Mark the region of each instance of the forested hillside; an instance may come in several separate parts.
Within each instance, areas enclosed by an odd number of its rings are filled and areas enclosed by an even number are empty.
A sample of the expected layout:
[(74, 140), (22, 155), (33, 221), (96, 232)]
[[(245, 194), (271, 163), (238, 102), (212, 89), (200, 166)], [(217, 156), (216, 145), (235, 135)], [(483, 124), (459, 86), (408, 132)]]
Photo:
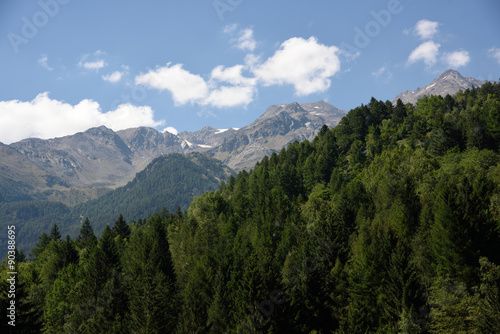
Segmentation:
[[(423, 97), (415, 106), (374, 100), (350, 111), (334, 129), (323, 128), (313, 141), (296, 142), (280, 152), (264, 159), (250, 172), (243, 171), (220, 185), (219, 189), (196, 198), (185, 213), (164, 211), (128, 225), (120, 218), (97, 239), (92, 231), (93, 221), (85, 222), (77, 239), (62, 238), (55, 226), (50, 236), (41, 235), (32, 258), (16, 264), (19, 275), (17, 290), (18, 326), (26, 333), (41, 331), (48, 333), (448, 333), (500, 333), (500, 84), (485, 83), (481, 88), (460, 92), (454, 97)], [(7, 309), (7, 280), (2, 276), (0, 306)]]
[[(8, 225), (15, 225), (18, 232), (17, 246), (25, 250), (30, 250), (36, 243), (39, 235), (46, 231), (50, 231), (52, 225), (57, 224), (63, 234), (68, 233), (72, 236), (76, 236), (85, 217), (91, 219), (95, 232), (99, 234), (121, 214), (132, 220), (146, 218), (153, 213), (165, 208), (174, 212), (179, 205), (182, 210), (187, 209), (193, 198), (205, 192), (217, 189), (221, 180), (225, 180), (233, 171), (217, 160), (210, 158), (199, 153), (192, 153), (187, 155), (173, 154), (156, 158), (128, 184), (111, 191), (100, 197), (71, 208), (61, 203), (45, 201), (22, 201), (10, 203), (0, 203), (0, 227), (5, 230)], [(0, 256), (5, 256), (7, 249), (7, 239), (0, 239)]]

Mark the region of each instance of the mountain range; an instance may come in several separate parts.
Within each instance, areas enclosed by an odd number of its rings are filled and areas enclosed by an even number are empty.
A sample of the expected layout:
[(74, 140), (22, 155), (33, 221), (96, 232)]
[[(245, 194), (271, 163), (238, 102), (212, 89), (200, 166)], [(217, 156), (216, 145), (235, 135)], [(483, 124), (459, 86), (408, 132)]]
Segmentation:
[[(2, 226), (9, 223), (24, 227), (20, 243), (32, 246), (40, 232), (57, 222), (65, 232), (74, 232), (83, 216), (91, 216), (99, 230), (120, 213), (126, 213), (128, 219), (137, 219), (158, 211), (164, 206), (173, 211), (178, 204), (185, 210), (192, 198), (208, 190), (215, 189), (220, 182), (236, 171), (249, 170), (265, 156), (279, 151), (294, 141), (313, 140), (324, 124), (333, 128), (347, 113), (324, 101), (312, 103), (297, 103), (271, 105), (257, 120), (242, 128), (216, 129), (209, 127), (193, 132), (182, 132), (177, 135), (145, 127), (114, 131), (103, 126), (64, 137), (45, 140), (30, 138), (8, 145), (0, 143), (0, 222)], [(448, 70), (426, 87), (400, 94), (395, 98), (407, 103), (427, 94), (441, 95), (454, 94), (459, 90), (481, 85), (485, 82), (461, 76), (457, 71)], [(34, 229), (26, 229), (30, 224), (37, 225)]]
[(313, 139), (323, 124), (334, 127), (346, 113), (323, 101), (315, 103), (303, 104), (294, 103), (272, 106), (260, 117), (256, 121), (241, 129), (215, 129), (207, 127), (195, 132), (183, 132), (178, 135), (145, 127), (114, 131), (103, 126), (65, 137), (45, 140), (29, 138), (9, 145), (0, 144), (0, 202), (9, 202), (21, 200), (44, 200), (57, 201), (69, 205), (74, 205), (100, 196), (110, 190), (123, 185), (130, 181), (156, 157), (174, 153), (202, 152), (219, 160), (235, 170), (249, 169), (264, 156), (280, 150), (288, 144), (296, 140)]
[[(324, 124), (330, 127), (335, 126), (346, 113), (324, 101), (312, 103), (297, 103), (271, 105), (260, 117), (250, 124), (242, 128), (217, 129), (206, 127), (194, 132), (182, 132), (176, 135), (168, 132), (160, 132), (152, 128), (140, 127), (117, 131), (102, 126), (68, 136), (46, 140), (30, 138), (8, 145), (0, 144), (0, 202), (7, 202), (33, 200), (47, 200), (61, 202), (71, 206), (99, 197), (110, 190), (124, 185), (130, 181), (154, 159), (160, 156), (175, 153), (201, 152), (222, 162), (235, 171), (250, 170), (256, 162), (295, 141), (312, 140)], [(397, 95), (393, 102), (400, 98), (404, 103), (415, 103), (417, 99), (425, 95), (439, 95), (454, 94), (458, 91), (483, 85), (484, 81), (464, 77), (455, 70), (448, 70), (438, 77), (429, 85)]]

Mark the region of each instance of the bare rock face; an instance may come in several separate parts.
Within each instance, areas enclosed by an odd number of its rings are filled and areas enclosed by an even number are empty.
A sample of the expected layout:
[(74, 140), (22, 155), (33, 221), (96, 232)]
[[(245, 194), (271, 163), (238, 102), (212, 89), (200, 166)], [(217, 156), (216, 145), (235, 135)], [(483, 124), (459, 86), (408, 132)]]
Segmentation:
[(393, 103), (396, 103), (398, 99), (401, 99), (403, 103), (416, 103), (419, 98), (428, 95), (435, 95), (446, 96), (447, 94), (454, 95), (460, 90), (465, 90), (474, 87), (480, 87), (487, 81), (482, 81), (468, 77), (463, 77), (459, 72), (449, 69), (438, 77), (430, 84), (422, 88), (418, 88), (413, 91), (407, 91), (396, 96)]

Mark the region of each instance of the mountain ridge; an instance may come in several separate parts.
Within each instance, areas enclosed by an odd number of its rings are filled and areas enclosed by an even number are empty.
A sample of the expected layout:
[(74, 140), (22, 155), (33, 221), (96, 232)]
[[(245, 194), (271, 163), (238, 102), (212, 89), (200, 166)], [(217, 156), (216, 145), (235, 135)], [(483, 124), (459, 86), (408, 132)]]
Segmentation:
[(130, 181), (154, 159), (160, 156), (177, 153), (201, 152), (219, 160), (236, 170), (249, 169), (265, 155), (278, 151), (286, 145), (296, 140), (313, 139), (323, 124), (334, 126), (346, 112), (323, 101), (301, 105), (296, 103), (271, 106), (257, 120), (242, 128), (217, 129), (206, 127), (194, 132), (182, 132), (177, 135), (147, 127), (140, 127), (114, 131), (104, 126), (95, 127), (72, 135), (49, 139), (28, 138), (8, 145), (0, 144), (0, 169), (3, 173), (0, 177), (0, 184), (11, 187), (17, 181), (16, 190), (19, 194), (9, 195), (9, 191), (0, 191), (0, 198), (4, 201), (15, 198), (57, 201), (71, 206), (97, 197)]
[(421, 88), (419, 87), (414, 90), (408, 90), (402, 93), (398, 94), (392, 102), (395, 104), (399, 98), (404, 103), (416, 103), (419, 98), (428, 95), (435, 95), (446, 96), (447, 94), (454, 95), (460, 90), (466, 90), (475, 87), (479, 87), (488, 81), (478, 80), (474, 78), (462, 76), (457, 70), (449, 69), (440, 75), (429, 84)]
[[(336, 126), (347, 112), (321, 100), (316, 102), (300, 104), (296, 102), (269, 106), (255, 121), (241, 128), (216, 129), (208, 126), (193, 132), (186, 131), (176, 134), (147, 127), (140, 127), (114, 131), (104, 126), (92, 128), (72, 135), (50, 139), (27, 138), (9, 145), (0, 144), (0, 201), (6, 202), (20, 199), (27, 200), (47, 200), (60, 202), (72, 206), (97, 197), (130, 181), (154, 159), (162, 155), (197, 152), (203, 153), (220, 161), (237, 171), (250, 169), (265, 156), (279, 151), (294, 141), (312, 140), (324, 124), (330, 127)], [(395, 101), (400, 98), (406, 103), (416, 101), (419, 97), (430, 94), (439, 95), (454, 94), (459, 90), (482, 85), (485, 81), (464, 77), (456, 70), (447, 70), (428, 85), (413, 91), (407, 91), (397, 95)]]

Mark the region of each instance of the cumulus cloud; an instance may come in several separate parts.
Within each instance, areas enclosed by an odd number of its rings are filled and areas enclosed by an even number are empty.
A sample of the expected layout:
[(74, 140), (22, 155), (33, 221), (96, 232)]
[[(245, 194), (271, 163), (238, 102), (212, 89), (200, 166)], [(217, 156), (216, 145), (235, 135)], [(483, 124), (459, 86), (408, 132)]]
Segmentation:
[(44, 68), (50, 71), (54, 70), (48, 64), (48, 58), (46, 54), (42, 54), (41, 56), (42, 57), (38, 59), (38, 64), (39, 64)]
[(422, 44), (412, 51), (408, 59), (408, 64), (412, 64), (418, 61), (423, 60), (426, 65), (430, 67), (436, 63), (439, 52), (440, 45), (432, 41), (427, 41)]
[(253, 101), (255, 90), (253, 86), (223, 86), (212, 91), (208, 97), (203, 101), (203, 104), (212, 106), (220, 108), (227, 107), (233, 107), (241, 105), (247, 105)]
[(253, 51), (256, 47), (256, 42), (253, 36), (253, 30), (248, 28), (243, 30), (239, 33), (239, 37), (237, 38), (235, 46), (240, 49), (246, 51)]
[(164, 132), (168, 132), (172, 134), (177, 135), (178, 133), (177, 129), (176, 129), (173, 127), (167, 127), (162, 131)]
[[(259, 84), (267, 86), (289, 84), (294, 85), (296, 95), (304, 95), (326, 91), (330, 87), (331, 79), (340, 69), (340, 61), (338, 55), (340, 51), (337, 47), (320, 44), (316, 38), (312, 37), (306, 40), (302, 38), (292, 38), (282, 43), (280, 48), (273, 55), (263, 62), (255, 54), (247, 54), (244, 60), (245, 65), (241, 64), (230, 67), (219, 65), (212, 70), (207, 80), (184, 69), (182, 64), (167, 65), (140, 75), (135, 78), (135, 85), (144, 85), (149, 88), (170, 92), (176, 105), (182, 105), (188, 103), (195, 103), (201, 106), (210, 106), (219, 108), (239, 106), (245, 106), (253, 101)], [(226, 31), (232, 31), (237, 28), (233, 25), (225, 27)]]
[(489, 56), (495, 59), (500, 65), (500, 48), (492, 47), (494, 48), (489, 49), (488, 52)]
[[(212, 89), (209, 95), (202, 103), (204, 105), (211, 105), (219, 108), (228, 107), (232, 107), (240, 105), (247, 105), (252, 102), (256, 91), (255, 87), (257, 82), (256, 78), (250, 78), (244, 77), (242, 73), (244, 66), (242, 65), (235, 65), (235, 66), (227, 68), (223, 66), (218, 66), (212, 70), (210, 78), (210, 85)], [(230, 84), (233, 86), (223, 86), (219, 87), (219, 82), (225, 82)]]
[(105, 82), (106, 81), (113, 83), (116, 83), (120, 81), (125, 74), (128, 74), (129, 67), (124, 65), (122, 66), (123, 70), (124, 71), (115, 71), (107, 75), (103, 75), (102, 78)]
[(105, 81), (112, 82), (110, 83), (115, 83), (121, 80), (122, 76), (123, 76), (124, 72), (116, 71), (104, 76), (103, 74), (102, 79)]
[(414, 29), (415, 33), (422, 39), (429, 39), (433, 38), (438, 31), (439, 22), (430, 21), (425, 19), (421, 19), (423, 20), (418, 21)]
[(153, 127), (163, 124), (163, 121), (154, 121), (154, 111), (148, 106), (136, 106), (129, 104), (121, 104), (115, 110), (103, 112), (97, 102), (86, 99), (81, 101), (77, 104), (73, 105), (50, 98), (48, 92), (39, 94), (31, 101), (12, 100), (8, 101), (0, 101), (0, 141), (8, 144), (26, 138), (34, 137), (45, 139), (69, 135), (93, 127), (104, 125), (116, 131), (132, 127), (145, 126)]
[(340, 61), (338, 55), (340, 49), (334, 46), (328, 46), (318, 43), (317, 39), (313, 37), (306, 39), (295, 37), (282, 43), (279, 50), (262, 64), (255, 66), (252, 70), (256, 77), (266, 86), (275, 85), (290, 84), (294, 86), (297, 95), (305, 95), (313, 93), (326, 91), (330, 86), (331, 82), (330, 78), (336, 74), (340, 69)]
[(470, 57), (468, 52), (463, 50), (461, 51), (457, 51), (449, 53), (445, 53), (443, 56), (443, 61), (450, 67), (455, 69), (466, 65), (470, 62)]
[[(135, 83), (145, 85), (150, 88), (154, 88), (160, 90), (166, 90), (170, 92), (176, 105), (182, 105), (188, 103), (196, 103), (203, 106), (208, 105), (214, 106), (219, 108), (226, 107), (231, 107), (239, 105), (246, 105), (252, 101), (255, 91), (256, 79), (244, 77), (242, 73), (244, 65), (238, 65), (227, 68), (223, 66), (218, 66), (212, 70), (209, 82), (206, 82), (201, 76), (193, 74), (182, 68), (182, 64), (168, 65), (135, 77)], [(226, 85), (221, 86), (220, 83), (230, 83), (230, 86)]]
[(244, 59), (244, 64), (245, 62), (246, 67), (250, 68), (254, 66), (255, 65), (260, 62), (260, 56), (258, 56), (254, 54), (247, 54)]
[(234, 36), (236, 35), (236, 37), (231, 39), (231, 44), (235, 47), (244, 51), (254, 51), (257, 44), (254, 38), (253, 34), (253, 30), (250, 28), (241, 29), (238, 31), (238, 24), (231, 24), (224, 27), (223, 31), (227, 34)]
[(207, 97), (209, 92), (208, 86), (204, 79), (201, 76), (193, 74), (183, 68), (183, 64), (176, 64), (171, 67), (169, 62), (167, 65), (140, 75), (135, 78), (135, 85), (145, 85), (146, 87), (169, 91), (172, 95), (175, 105), (182, 105), (191, 102), (198, 102)]
[(248, 78), (244, 77), (242, 73), (244, 66), (242, 65), (236, 65), (232, 67), (227, 68), (221, 65), (214, 68), (211, 73), (211, 79), (230, 83), (234, 85), (242, 85), (253, 86), (256, 82), (256, 78)]

